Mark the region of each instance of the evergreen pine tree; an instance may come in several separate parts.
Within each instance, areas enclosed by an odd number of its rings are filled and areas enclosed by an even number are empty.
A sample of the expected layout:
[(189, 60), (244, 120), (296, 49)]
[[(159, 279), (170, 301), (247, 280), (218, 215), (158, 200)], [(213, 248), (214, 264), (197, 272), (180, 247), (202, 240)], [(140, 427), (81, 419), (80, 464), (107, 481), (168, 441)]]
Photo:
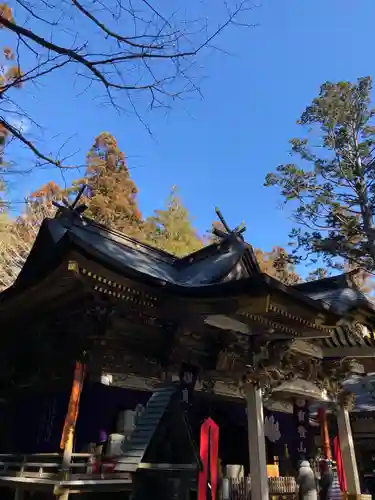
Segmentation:
[(293, 203), (293, 214), (296, 225), (291, 235), (297, 244), (297, 252), (301, 249), (303, 259), (310, 255), (315, 262), (321, 257), (330, 268), (357, 267), (370, 272), (375, 272), (375, 124), (374, 120), (375, 112), (371, 99), (372, 81), (369, 76), (354, 83), (344, 81), (336, 83), (327, 82), (321, 86), (320, 93), (305, 110), (297, 123), (305, 129), (302, 138), (295, 138), (290, 141), (293, 156), (297, 156), (298, 162), (279, 165), (274, 173), (269, 173), (266, 178), (266, 186), (278, 186), (285, 201)]
[(275, 246), (270, 253), (257, 249), (255, 253), (258, 260), (261, 271), (277, 279), (287, 285), (293, 285), (302, 281), (301, 277), (297, 273), (293, 262), (287, 252), (283, 248)]
[(124, 153), (120, 149), (114, 136), (104, 131), (96, 139), (87, 156), (87, 166), (84, 178), (74, 182), (73, 191), (77, 191), (82, 184), (87, 184), (86, 197), (82, 199), (89, 207), (85, 214), (92, 218), (97, 222), (130, 235), (137, 236), (142, 223), (141, 216), (137, 204), (137, 188), (130, 176)]
[(178, 194), (178, 189), (174, 186), (167, 200), (165, 209), (155, 211), (154, 215), (147, 219), (145, 225), (145, 238), (148, 243), (154, 246), (177, 256), (181, 257), (200, 249), (204, 244), (193, 227), (189, 213)]

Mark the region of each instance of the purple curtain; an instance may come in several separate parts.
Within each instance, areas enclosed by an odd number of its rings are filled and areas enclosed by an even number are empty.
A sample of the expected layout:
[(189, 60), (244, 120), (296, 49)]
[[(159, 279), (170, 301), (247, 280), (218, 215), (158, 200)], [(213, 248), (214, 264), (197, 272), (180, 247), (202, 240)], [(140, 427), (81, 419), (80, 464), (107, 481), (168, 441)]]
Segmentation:
[(129, 409), (134, 409), (137, 404), (146, 404), (152, 392), (129, 390), (97, 383), (95, 384), (86, 384), (82, 392), (79, 416), (76, 431), (77, 438), (76, 443), (77, 452), (84, 444), (91, 442), (101, 442), (106, 440), (109, 433), (114, 432), (116, 420), (119, 411)]
[[(59, 392), (33, 392), (21, 391), (9, 406), (9, 417), (11, 433), (11, 438), (6, 450), (4, 449), (5, 443), (1, 445), (4, 451), (11, 451), (15, 453), (41, 453), (56, 452), (59, 448), (60, 440), (68, 405), (70, 392), (68, 390)], [(80, 451), (84, 445), (90, 442), (98, 442), (106, 439), (108, 433), (113, 431), (116, 417), (119, 410), (134, 409), (137, 403), (146, 404), (151, 394), (150, 392), (128, 390), (104, 385), (99, 383), (95, 384), (85, 383), (81, 396), (79, 416), (77, 423), (75, 450)]]
[[(5, 450), (2, 444), (2, 450), (7, 451), (29, 453), (34, 452), (56, 452), (59, 448), (60, 439), (68, 404), (70, 390), (58, 392), (31, 393), (27, 392), (20, 393), (10, 406), (8, 415), (11, 423), (11, 450)], [(139, 404), (146, 404), (152, 392), (139, 391), (108, 386), (98, 383), (86, 383), (82, 392), (79, 415), (76, 430), (75, 450), (79, 452), (88, 442), (99, 442), (105, 440), (110, 432), (114, 432), (116, 418), (119, 410), (134, 409)], [(237, 435), (239, 445), (244, 446), (244, 454), (247, 454), (247, 420), (244, 404), (236, 401), (214, 400), (208, 400), (203, 394), (196, 394), (192, 422), (193, 432), (196, 427), (198, 433), (196, 437), (198, 440), (200, 424), (204, 418), (211, 416), (218, 424), (221, 429), (221, 436), (228, 434), (230, 444)], [(265, 411), (265, 416), (273, 415), (278, 422), (281, 436), (278, 441), (271, 444), (274, 455), (284, 456), (285, 444), (290, 444), (290, 438), (295, 432), (294, 415)]]

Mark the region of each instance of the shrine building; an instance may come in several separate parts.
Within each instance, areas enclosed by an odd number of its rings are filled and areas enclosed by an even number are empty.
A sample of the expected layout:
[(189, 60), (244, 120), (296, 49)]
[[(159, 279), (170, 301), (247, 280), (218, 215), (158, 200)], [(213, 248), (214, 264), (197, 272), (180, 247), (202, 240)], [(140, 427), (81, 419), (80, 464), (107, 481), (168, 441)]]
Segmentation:
[[(339, 436), (348, 494), (362, 494), (349, 413), (356, 410), (355, 398), (349, 382), (362, 383), (365, 372), (362, 362), (375, 357), (375, 317), (373, 304), (352, 283), (348, 274), (289, 287), (261, 272), (251, 245), (244, 240), (244, 229), (230, 229), (222, 218), (226, 230), (215, 232), (219, 240), (181, 259), (100, 225), (83, 216), (78, 205), (58, 208), (55, 219), (44, 219), (34, 245), (15, 283), (0, 294), (0, 323), (3, 334), (0, 377), (0, 484), (18, 494), (28, 491), (49, 491), (62, 500), (73, 494), (122, 492), (140, 498), (214, 498), (234, 474), (239, 474), (254, 500), (267, 500), (277, 484), (292, 484), (300, 466), (316, 455), (320, 437), (326, 455), (331, 453), (327, 427)], [(315, 415), (323, 407), (325, 422)]]

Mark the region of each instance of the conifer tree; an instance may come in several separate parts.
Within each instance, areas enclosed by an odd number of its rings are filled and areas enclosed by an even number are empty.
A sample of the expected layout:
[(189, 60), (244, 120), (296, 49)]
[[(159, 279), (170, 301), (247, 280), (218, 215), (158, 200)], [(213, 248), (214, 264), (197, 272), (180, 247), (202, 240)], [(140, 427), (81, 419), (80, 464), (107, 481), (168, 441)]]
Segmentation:
[(188, 210), (184, 205), (179, 195), (176, 187), (173, 187), (167, 201), (165, 209), (155, 211), (154, 215), (148, 218), (145, 223), (145, 238), (148, 243), (158, 248), (180, 257), (187, 255), (203, 247), (203, 243), (194, 228)]
[(87, 184), (86, 197), (82, 199), (89, 207), (85, 214), (92, 218), (97, 222), (130, 235), (136, 236), (139, 232), (142, 221), (140, 212), (137, 205), (137, 188), (130, 176), (124, 153), (120, 149), (114, 136), (104, 131), (96, 139), (87, 156), (87, 166), (84, 178), (74, 182), (73, 191), (77, 191), (82, 184)]
[(319, 267), (315, 269), (308, 274), (306, 281), (311, 281), (323, 279), (329, 277), (328, 269), (327, 268)]
[(294, 219), (296, 224), (290, 236), (297, 242), (297, 253), (304, 258), (309, 255), (316, 261), (321, 257), (329, 267), (345, 269), (345, 265), (354, 266), (373, 273), (375, 269), (375, 126), (374, 118), (375, 112), (371, 99), (372, 83), (371, 77), (359, 78), (356, 83), (344, 82), (335, 83), (327, 82), (321, 86), (320, 93), (305, 110), (297, 123), (304, 128), (304, 136), (290, 140), (292, 153), (299, 161), (278, 166), (275, 172), (267, 174), (266, 185), (277, 186), (286, 202), (292, 202)]
[(265, 252), (259, 249), (255, 251), (256, 256), (258, 260), (261, 271), (277, 279), (287, 285), (293, 285), (302, 281), (301, 277), (297, 273), (293, 262), (287, 252), (283, 248), (275, 246), (271, 252)]

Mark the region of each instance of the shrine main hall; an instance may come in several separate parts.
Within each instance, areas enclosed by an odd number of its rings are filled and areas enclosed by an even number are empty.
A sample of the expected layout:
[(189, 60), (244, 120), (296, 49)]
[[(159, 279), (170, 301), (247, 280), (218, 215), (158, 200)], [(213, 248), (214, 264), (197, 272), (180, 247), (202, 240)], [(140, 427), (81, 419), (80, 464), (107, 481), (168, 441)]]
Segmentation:
[(273, 477), (295, 478), (304, 497), (316, 496), (316, 487), (301, 479), (306, 471), (309, 478), (318, 445), (323, 459), (330, 461), (333, 436), (338, 435), (348, 494), (361, 495), (361, 489), (350, 415), (355, 408), (355, 394), (375, 353), (375, 324), (374, 305), (355, 285), (350, 273), (289, 287), (261, 272), (252, 246), (244, 240), (243, 229), (230, 229), (222, 218), (224, 230), (216, 230), (217, 241), (185, 257), (178, 258), (98, 224), (84, 216), (78, 206), (59, 206), (55, 218), (44, 219), (33, 247), (14, 284), (0, 294), (0, 323), (3, 334), (0, 356), (1, 484), (19, 494), (25, 491), (48, 491), (62, 499), (73, 493), (131, 491), (135, 498), (184, 498), (194, 490), (200, 499), (215, 498), (225, 476), (235, 469), (250, 480), (251, 500), (268, 500)]

